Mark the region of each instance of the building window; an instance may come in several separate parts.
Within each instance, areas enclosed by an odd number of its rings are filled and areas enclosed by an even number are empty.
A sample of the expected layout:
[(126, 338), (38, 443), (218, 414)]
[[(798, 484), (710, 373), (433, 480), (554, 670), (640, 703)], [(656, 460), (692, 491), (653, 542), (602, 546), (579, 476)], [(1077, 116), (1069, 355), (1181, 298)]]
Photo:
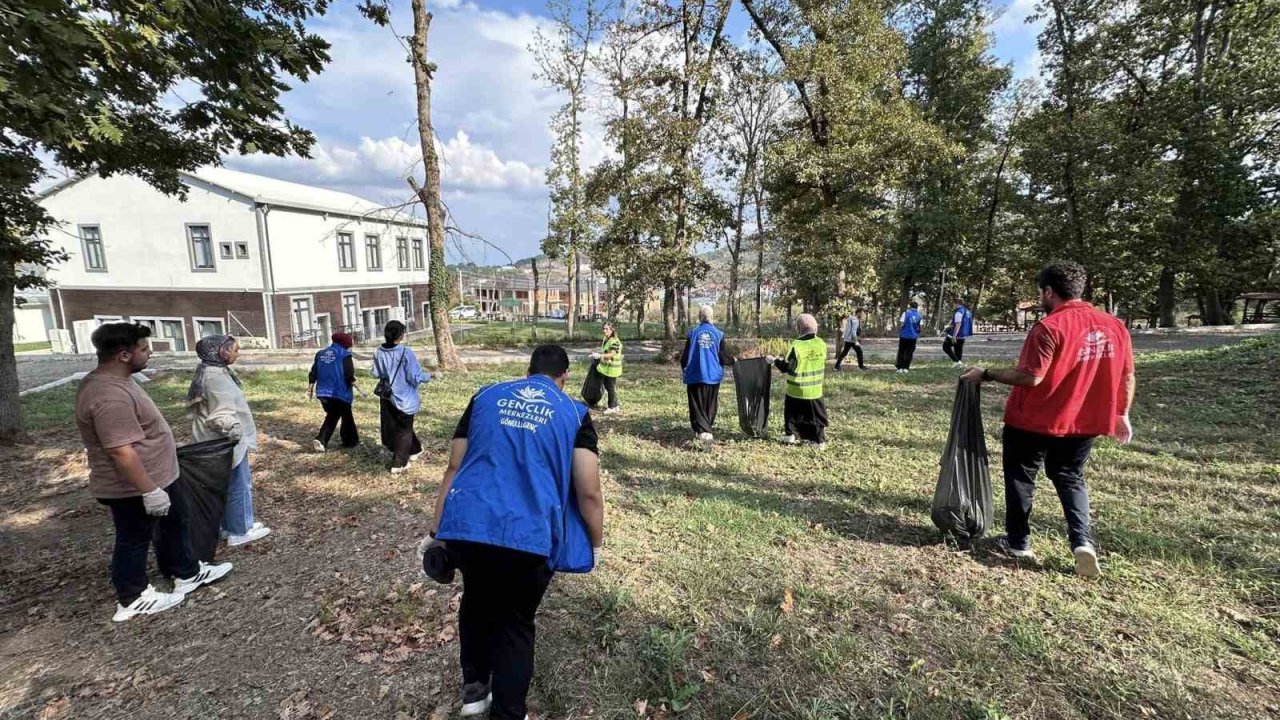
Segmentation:
[(249, 256), (249, 246), (247, 242), (237, 242), (235, 245), (235, 253), (237, 259), (247, 259)]
[(358, 328), (360, 323), (359, 295), (356, 293), (342, 295), (342, 306), (343, 330), (349, 333)]
[(198, 339), (211, 336), (225, 334), (225, 325), (224, 321), (220, 319), (204, 318), (193, 318), (194, 325)]
[(221, 259), (227, 259), (225, 260), (233, 259), (233, 244), (229, 242), (219, 242), (219, 252)]
[(420, 238), (414, 238), (412, 241), (413, 257), (413, 269), (418, 270), (423, 270), (425, 266), (424, 257), (423, 240)]
[(378, 271), (382, 270), (380, 239), (378, 235), (366, 235), (365, 239), (366, 249), (366, 260), (367, 270), (374, 271)]
[(403, 288), (399, 290), (400, 305), (403, 309), (406, 323), (411, 327), (416, 327), (416, 322), (412, 289), (407, 288)]
[(187, 230), (189, 238), (192, 265), (192, 269), (196, 271), (211, 271), (215, 270), (214, 250), (209, 225), (188, 225)]
[(313, 319), (311, 301), (309, 297), (291, 298), (293, 330), (296, 335), (308, 333), (313, 330)]
[(376, 328), (384, 328), (390, 319), (390, 312), (389, 308), (380, 308), (373, 311), (373, 320)]
[(410, 270), (410, 265), (409, 248), (408, 239), (404, 237), (396, 237), (397, 261), (397, 266), (399, 270)]
[(105, 256), (99, 226), (79, 226), (86, 271), (106, 272)]
[(338, 243), (339, 269), (343, 271), (354, 271), (356, 267), (353, 236), (349, 233), (337, 233)]

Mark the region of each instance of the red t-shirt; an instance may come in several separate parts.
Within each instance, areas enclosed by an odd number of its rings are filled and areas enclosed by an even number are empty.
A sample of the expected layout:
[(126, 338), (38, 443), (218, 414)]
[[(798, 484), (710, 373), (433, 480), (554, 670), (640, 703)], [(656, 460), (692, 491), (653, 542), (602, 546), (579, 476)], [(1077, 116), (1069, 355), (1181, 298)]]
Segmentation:
[(1053, 436), (1100, 436), (1113, 434), (1117, 416), (1124, 413), (1124, 379), (1134, 371), (1130, 334), (1120, 320), (1082, 301), (1074, 300), (1061, 305), (1031, 329), (1024, 343), (1017, 366), (1018, 370), (1043, 379), (1036, 387), (1014, 387), (1007, 401), (1004, 418), (1007, 425), (1026, 431)]

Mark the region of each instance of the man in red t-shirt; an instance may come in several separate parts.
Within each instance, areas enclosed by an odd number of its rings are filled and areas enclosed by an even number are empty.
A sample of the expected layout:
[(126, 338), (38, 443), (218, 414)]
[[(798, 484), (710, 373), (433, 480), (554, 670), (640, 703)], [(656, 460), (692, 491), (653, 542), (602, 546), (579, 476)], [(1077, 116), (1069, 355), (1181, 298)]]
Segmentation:
[(1029, 541), (1034, 482), (1042, 464), (1054, 485), (1063, 506), (1077, 573), (1091, 578), (1101, 572), (1090, 532), (1089, 500), (1082, 472), (1096, 436), (1114, 436), (1120, 443), (1128, 443), (1133, 433), (1129, 412), (1136, 390), (1130, 333), (1118, 319), (1078, 299), (1086, 285), (1086, 272), (1080, 264), (1068, 261), (1049, 264), (1035, 278), (1047, 316), (1029, 331), (1015, 369), (1004, 370), (969, 369), (961, 378), (973, 382), (995, 381), (1013, 386), (1004, 414), (1003, 459), (1006, 499), (1006, 537), (999, 540), (1003, 548), (1017, 558), (1034, 558)]

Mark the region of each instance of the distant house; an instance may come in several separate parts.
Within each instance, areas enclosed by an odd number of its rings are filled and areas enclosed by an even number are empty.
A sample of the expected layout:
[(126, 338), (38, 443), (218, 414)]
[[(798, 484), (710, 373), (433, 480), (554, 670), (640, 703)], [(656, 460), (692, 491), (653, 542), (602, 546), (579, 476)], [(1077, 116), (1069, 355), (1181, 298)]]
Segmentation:
[[(465, 303), (474, 305), (483, 316), (528, 317), (533, 315), (534, 284), (531, 273), (495, 273), (487, 276), (483, 271), (466, 271), (458, 270), (457, 277)], [(541, 282), (537, 289), (540, 316), (557, 318), (564, 317), (571, 294), (566, 283), (551, 283)], [(580, 316), (590, 315), (593, 306), (591, 297), (592, 283), (584, 279), (578, 299), (577, 311)], [(602, 283), (596, 283), (596, 294), (595, 311), (600, 314), (606, 313), (607, 294)]]
[(222, 333), (263, 338), (261, 344), (273, 347), (324, 345), (330, 332), (341, 329), (363, 338), (380, 336), (382, 324), (395, 317), (420, 330), (429, 324), (427, 228), (424, 221), (352, 195), (220, 168), (209, 168), (181, 175), (188, 192), (186, 201), (160, 193), (142, 180), (131, 176), (89, 177), (63, 182), (42, 193), (41, 204), (60, 225), (48, 230), (48, 238), (71, 257), (48, 271), (53, 327), (69, 331), (77, 352), (91, 352), (87, 336), (99, 323), (124, 319), (149, 324), (160, 349), (190, 350), (201, 336)]

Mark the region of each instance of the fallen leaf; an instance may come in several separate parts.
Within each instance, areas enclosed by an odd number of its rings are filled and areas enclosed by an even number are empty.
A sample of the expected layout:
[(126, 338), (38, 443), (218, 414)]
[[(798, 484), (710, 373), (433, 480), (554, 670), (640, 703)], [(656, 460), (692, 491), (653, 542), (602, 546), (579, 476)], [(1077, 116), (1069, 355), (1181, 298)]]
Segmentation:
[(709, 684), (715, 683), (718, 679), (716, 675), (712, 670), (704, 669), (700, 671), (703, 681)]
[(365, 652), (355, 655), (354, 660), (360, 664), (369, 664), (373, 662), (377, 659), (377, 654), (373, 652)]
[(776, 634), (771, 637), (770, 643), (770, 647), (774, 649), (779, 648), (782, 642), (782, 638), (780, 634)]
[(441, 628), (437, 636), (437, 641), (443, 644), (451, 642), (456, 636), (456, 630), (455, 626), (451, 624), (447, 624)]
[(311, 714), (312, 708), (310, 701), (306, 697), (309, 691), (304, 689), (297, 691), (290, 695), (281, 702), (277, 713), (280, 720), (306, 720), (307, 716)]
[(782, 613), (789, 614), (794, 611), (794, 599), (792, 591), (789, 587), (784, 590), (784, 598), (780, 606)]
[(413, 651), (406, 646), (401, 645), (383, 653), (382, 658), (384, 662), (393, 663), (403, 662), (409, 659)]
[(647, 699), (637, 699), (633, 705), (637, 717), (645, 717), (646, 713), (647, 713), (648, 703)]
[(731, 720), (751, 720), (752, 716), (746, 710), (742, 710), (737, 713), (733, 715)]
[(36, 720), (53, 720), (64, 717), (69, 712), (71, 705), (70, 700), (65, 697), (60, 697), (46, 704), (36, 715)]

